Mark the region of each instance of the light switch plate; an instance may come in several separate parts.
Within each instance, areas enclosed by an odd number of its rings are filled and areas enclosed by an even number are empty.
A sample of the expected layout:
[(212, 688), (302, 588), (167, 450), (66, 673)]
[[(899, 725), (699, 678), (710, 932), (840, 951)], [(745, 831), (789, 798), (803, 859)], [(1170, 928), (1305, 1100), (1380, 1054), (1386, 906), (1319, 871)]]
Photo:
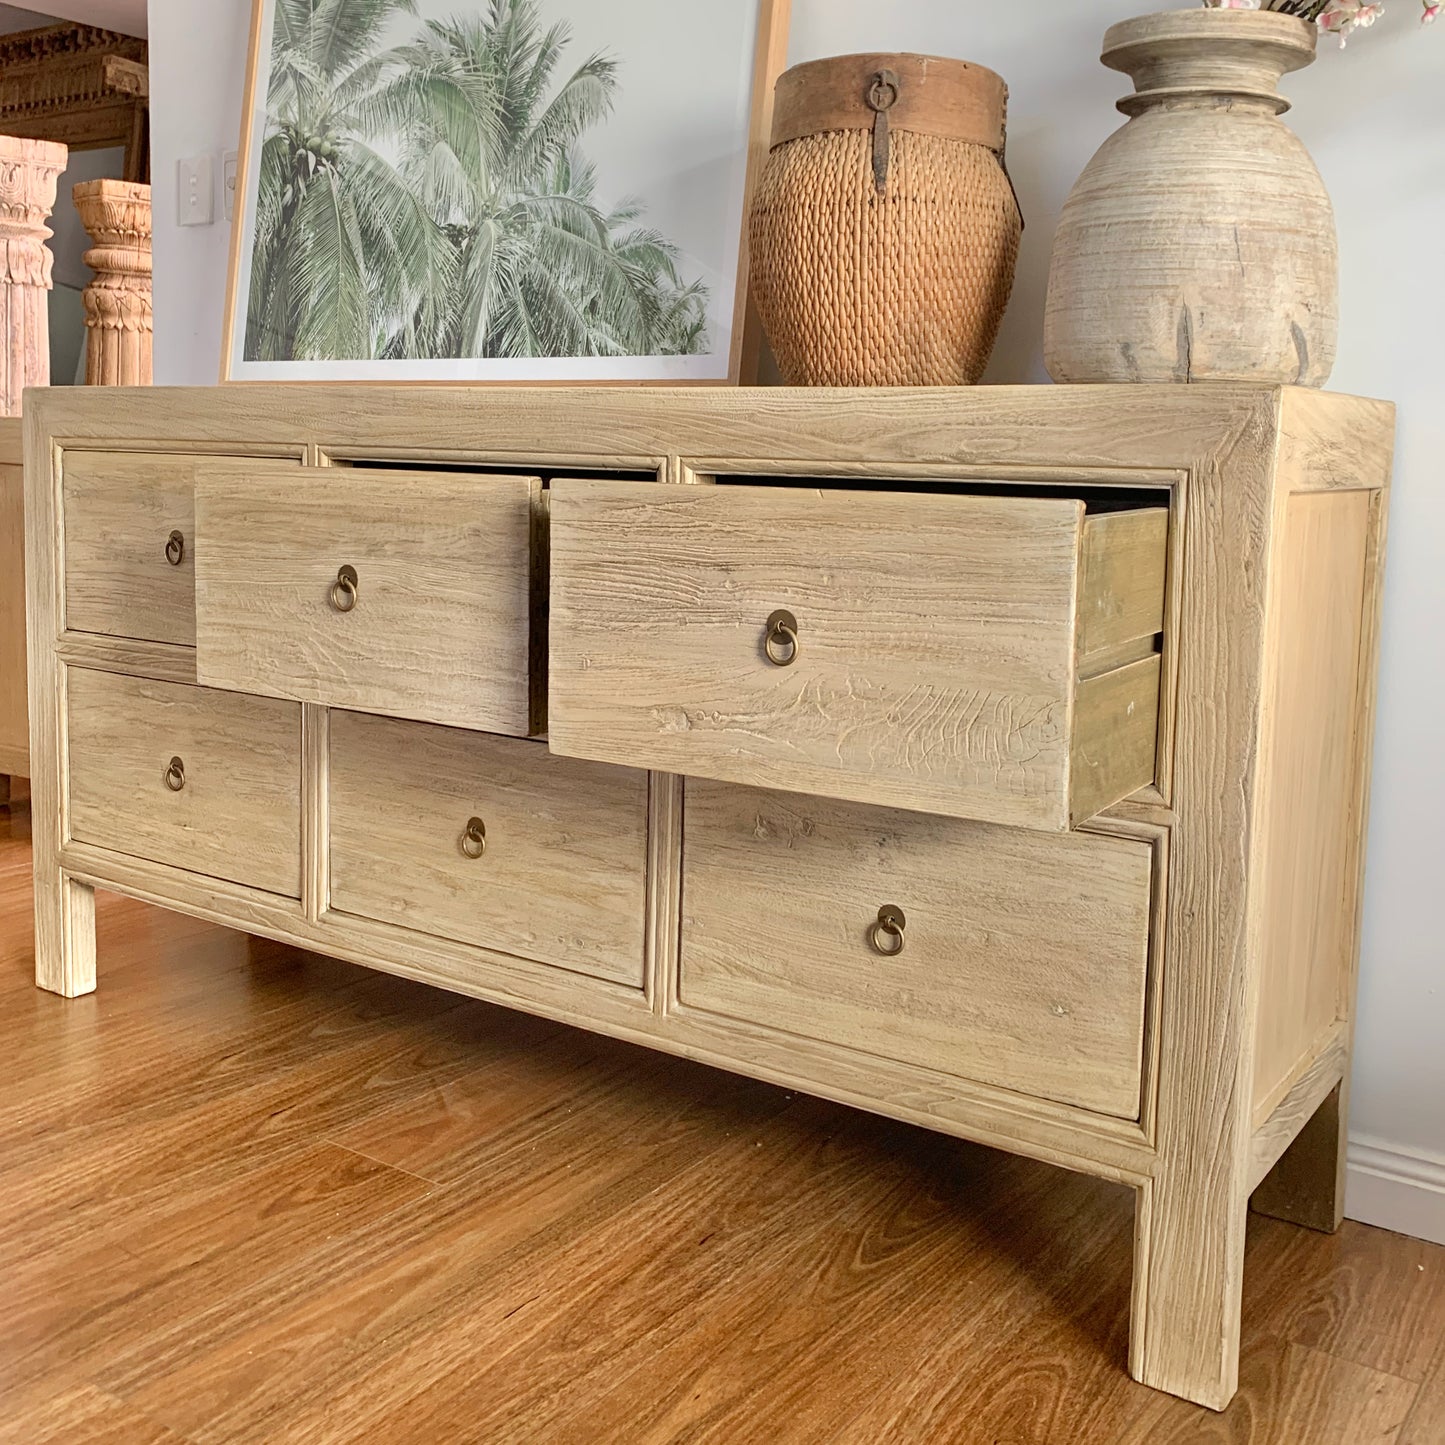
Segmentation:
[(178, 224), (182, 226), (196, 226), (213, 224), (214, 218), (214, 177), (212, 156), (207, 154), (178, 161)]
[(227, 221), (231, 221), (234, 217), (238, 177), (238, 154), (235, 150), (224, 153), (222, 167), (222, 189), (224, 216)]

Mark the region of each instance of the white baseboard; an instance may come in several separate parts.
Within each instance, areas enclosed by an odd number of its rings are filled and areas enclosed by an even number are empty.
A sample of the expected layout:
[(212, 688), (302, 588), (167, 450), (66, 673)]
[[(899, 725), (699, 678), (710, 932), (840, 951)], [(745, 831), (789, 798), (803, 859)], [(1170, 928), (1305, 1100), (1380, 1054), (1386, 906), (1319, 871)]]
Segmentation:
[(1352, 1219), (1445, 1246), (1445, 1157), (1403, 1147), (1375, 1136), (1352, 1136), (1348, 1143), (1345, 1214)]

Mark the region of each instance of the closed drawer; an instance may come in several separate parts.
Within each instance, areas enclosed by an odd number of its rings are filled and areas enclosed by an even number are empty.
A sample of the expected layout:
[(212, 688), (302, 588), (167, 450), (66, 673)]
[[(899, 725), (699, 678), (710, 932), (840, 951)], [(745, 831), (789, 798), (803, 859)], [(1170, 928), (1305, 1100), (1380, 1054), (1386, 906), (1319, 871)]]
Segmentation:
[[(1167, 520), (1163, 507), (1088, 516), (1081, 501), (725, 485), (693, 487), (599, 481), (558, 481), (552, 491), (550, 745), (558, 752), (681, 773), (1044, 829), (1066, 830), (1154, 779)], [(792, 614), (797, 648), (768, 621), (783, 609)]]
[(196, 587), (197, 679), (217, 687), (515, 735), (531, 733), (540, 720), (540, 668), (534, 671), (532, 594), (535, 544), (534, 513), (541, 503), (539, 479), (339, 468), (290, 470), (252, 464), (204, 466), (196, 480), (197, 548)]
[(208, 689), (72, 668), (67, 673), (69, 748), (69, 833), (74, 840), (294, 898), (300, 894), (300, 708), (270, 699), (247, 698)]
[[(1152, 849), (1143, 842), (1081, 833), (1058, 836), (703, 782), (689, 782), (686, 795), (680, 1000), (684, 1006), (1112, 1116), (1132, 1119), (1139, 1114), (1151, 896)], [(875, 927), (885, 904), (902, 909), (901, 931)]]
[(65, 558), (65, 623), (72, 630), (190, 646), (195, 642), (194, 587), (194, 458), (187, 456), (66, 450), (62, 464)]
[(543, 745), (341, 712), (331, 717), (330, 786), (330, 901), (332, 909), (496, 950), (642, 988), (649, 779), (644, 772), (552, 757)]

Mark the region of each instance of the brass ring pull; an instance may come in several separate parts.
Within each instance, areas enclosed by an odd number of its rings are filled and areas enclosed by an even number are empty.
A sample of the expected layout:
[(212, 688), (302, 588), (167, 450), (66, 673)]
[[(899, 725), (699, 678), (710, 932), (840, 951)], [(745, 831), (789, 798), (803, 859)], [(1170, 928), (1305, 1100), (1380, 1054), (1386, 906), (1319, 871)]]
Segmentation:
[(184, 558), (185, 550), (185, 543), (183, 534), (178, 530), (171, 530), (165, 546), (165, 556), (169, 564), (173, 566), (180, 566)]
[(486, 832), (483, 820), (477, 817), (471, 817), (468, 822), (460, 840), (460, 848), (463, 855), (470, 859), (478, 859), (484, 854), (486, 846)]
[(798, 658), (800, 647), (796, 617), (789, 611), (780, 609), (771, 614), (767, 622), (764, 643), (765, 652), (769, 661), (776, 666), (783, 667), (792, 665)]
[(180, 792), (185, 787), (185, 776), (183, 760), (176, 756), (171, 759), (163, 776), (166, 787), (173, 792)]
[(358, 579), (356, 570), (351, 565), (344, 565), (339, 570), (337, 576), (330, 589), (330, 601), (334, 609), (343, 613), (351, 611), (357, 605)]
[(895, 957), (904, 950), (906, 918), (902, 909), (892, 904), (885, 904), (879, 909), (877, 919), (870, 929), (870, 940), (873, 947), (878, 953), (886, 957)]

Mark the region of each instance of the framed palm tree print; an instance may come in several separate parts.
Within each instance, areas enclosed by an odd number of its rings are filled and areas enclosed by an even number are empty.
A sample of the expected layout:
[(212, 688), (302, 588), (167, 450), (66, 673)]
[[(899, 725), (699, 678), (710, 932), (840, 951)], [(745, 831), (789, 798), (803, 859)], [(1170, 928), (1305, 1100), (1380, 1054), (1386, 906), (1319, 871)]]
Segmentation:
[(255, 0), (228, 294), (223, 381), (736, 382), (748, 366), (744, 219), (752, 178), (766, 151), (773, 86), (785, 46), (787, 0)]

